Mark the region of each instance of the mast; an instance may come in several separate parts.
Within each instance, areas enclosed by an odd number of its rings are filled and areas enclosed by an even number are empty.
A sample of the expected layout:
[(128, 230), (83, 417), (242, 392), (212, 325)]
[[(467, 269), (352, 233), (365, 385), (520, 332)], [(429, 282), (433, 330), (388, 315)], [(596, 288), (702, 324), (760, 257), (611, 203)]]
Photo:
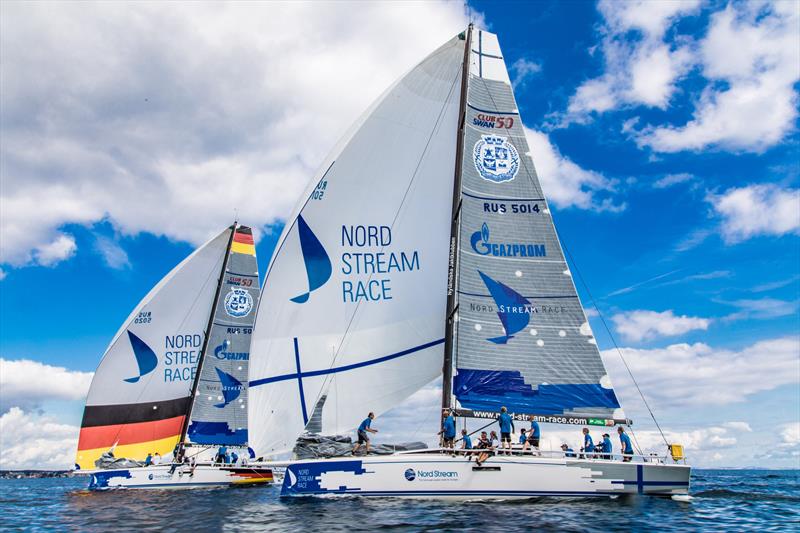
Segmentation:
[(445, 338), (443, 364), (442, 406), (443, 410), (451, 408), (453, 369), (454, 331), (454, 318), (458, 310), (456, 284), (460, 224), (461, 192), (462, 184), (461, 180), (464, 138), (464, 132), (466, 117), (466, 104), (469, 73), (469, 65), (473, 24), (470, 23), (466, 32), (460, 97), (459, 118), (455, 164), (455, 169), (449, 255)]
[(235, 222), (231, 227), (231, 231), (225, 253), (225, 255), (220, 273), (214, 298), (210, 311), (209, 318), (205, 331), (204, 340), (197, 365), (196, 372), (191, 391), (189, 405), (182, 428), (179, 443), (185, 444), (186, 437), (194, 404), (194, 400), (198, 387), (201, 374), (202, 366), (208, 346), (211, 330), (215, 316), (220, 296), (220, 291), (226, 272), (229, 259), (231, 252), (231, 245), (239, 222)]

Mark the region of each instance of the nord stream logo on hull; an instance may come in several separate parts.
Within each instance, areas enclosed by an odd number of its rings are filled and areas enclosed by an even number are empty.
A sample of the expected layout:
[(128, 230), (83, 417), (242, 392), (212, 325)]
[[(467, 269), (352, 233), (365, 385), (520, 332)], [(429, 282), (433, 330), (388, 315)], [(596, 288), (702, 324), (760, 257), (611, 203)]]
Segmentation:
[(214, 350), (214, 354), (217, 359), (222, 360), (249, 360), (249, 352), (229, 352), (228, 350), (231, 344), (229, 340), (225, 339), (222, 344), (218, 345)]
[(484, 223), (480, 231), (473, 233), (470, 240), (472, 248), (475, 252), (481, 255), (489, 255), (499, 257), (546, 257), (545, 244), (514, 243), (494, 243), (490, 242), (490, 234), (488, 226)]
[(329, 257), (322, 244), (305, 221), (302, 215), (298, 215), (297, 222), (298, 232), (302, 254), (305, 266), (309, 287), (308, 291), (289, 299), (293, 302), (301, 304), (307, 302), (312, 292), (321, 287), (330, 279), (332, 272), (332, 265)]

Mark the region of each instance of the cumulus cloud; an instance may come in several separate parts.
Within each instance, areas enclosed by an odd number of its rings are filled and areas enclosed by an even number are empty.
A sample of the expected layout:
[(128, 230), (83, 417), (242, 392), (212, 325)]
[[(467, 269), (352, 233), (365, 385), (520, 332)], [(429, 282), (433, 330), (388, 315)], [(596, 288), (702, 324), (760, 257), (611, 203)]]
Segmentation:
[(707, 198), (716, 213), (721, 219), (721, 231), (723, 239), (730, 245), (750, 238), (762, 235), (778, 236), (789, 233), (800, 234), (800, 189), (787, 189), (771, 184), (762, 184), (730, 189), (719, 195), (711, 195)]
[(27, 359), (11, 360), (0, 358), (0, 408), (4, 410), (11, 406), (21, 407), (25, 409), (30, 409), (39, 406), (43, 401), (52, 400), (84, 400), (87, 394), (93, 374), (86, 372), (75, 371), (62, 367), (49, 365)]
[(676, 174), (670, 174), (663, 177), (653, 183), (653, 187), (657, 189), (663, 189), (671, 187), (678, 184), (687, 182), (693, 180), (694, 178), (693, 174), (683, 173)]
[(541, 72), (542, 68), (540, 64), (536, 62), (523, 57), (515, 61), (510, 67), (513, 74), (512, 85), (516, 87), (524, 85), (527, 80), (533, 77), (540, 72)]
[(525, 133), (542, 187), (549, 201), (561, 208), (573, 207), (618, 212), (625, 209), (625, 205), (614, 204), (612, 199), (607, 197), (601, 200), (597, 198), (598, 194), (611, 192), (615, 185), (614, 181), (608, 179), (599, 173), (581, 168), (571, 160), (561, 154), (557, 147), (552, 144), (548, 135), (542, 132), (526, 128)]
[[(744, 401), (753, 394), (774, 389), (783, 385), (800, 383), (800, 337), (784, 337), (759, 342), (739, 350), (714, 348), (704, 343), (688, 344), (684, 343), (653, 349), (622, 348), (622, 352), (640, 386), (654, 406), (663, 409), (673, 407), (726, 405)], [(616, 350), (603, 350), (602, 355), (610, 376), (626, 376), (627, 372)], [(615, 388), (626, 405), (632, 405), (639, 396), (628, 379), (615, 379)]]
[(0, 469), (71, 469), (74, 464), (79, 427), (61, 423), (51, 417), (32, 414), (17, 407), (13, 407), (0, 417)]
[(779, 142), (794, 129), (798, 100), (794, 86), (800, 77), (800, 35), (797, 30), (800, 23), (800, 6), (797, 2), (731, 2), (722, 10), (712, 15), (707, 34), (699, 45), (699, 58), (708, 84), (701, 94), (692, 119), (680, 127), (671, 125), (646, 128), (638, 138), (638, 143), (660, 152), (673, 152), (702, 149), (708, 146), (717, 146), (731, 150), (761, 152)]
[(615, 314), (612, 318), (617, 330), (626, 341), (637, 342), (663, 337), (681, 335), (690, 331), (699, 330), (707, 330), (712, 320), (706, 318), (692, 317), (686, 315), (676, 316), (672, 310), (660, 312), (645, 310), (636, 310)]
[[(123, 236), (146, 232), (198, 244), (231, 222), (237, 209), (241, 221), (257, 228), (286, 216), (318, 164), (347, 126), (395, 79), (467, 25), (461, 4), (449, 2), (381, 3), (338, 3), (191, 4), (104, 3), (89, 9), (70, 3), (14, 3), (4, 6), (0, 27), (0, 56), (3, 66), (0, 94), (2, 113), (0, 163), (3, 187), (0, 197), (0, 259), (5, 265), (54, 264), (75, 254), (75, 240), (63, 229), (66, 224), (85, 224), (106, 220)], [(110, 261), (125, 264), (120, 254)]]
[(698, 0), (652, 2), (643, 0), (624, 2), (602, 0), (597, 6), (604, 19), (600, 48), (605, 60), (605, 71), (602, 76), (588, 80), (579, 86), (569, 102), (563, 125), (573, 122), (586, 122), (592, 113), (602, 113), (624, 105), (642, 105), (665, 109), (675, 91), (675, 82), (688, 71), (692, 64), (692, 55), (688, 45), (680, 40), (669, 43), (665, 41), (665, 33), (678, 18), (694, 12), (700, 4)]

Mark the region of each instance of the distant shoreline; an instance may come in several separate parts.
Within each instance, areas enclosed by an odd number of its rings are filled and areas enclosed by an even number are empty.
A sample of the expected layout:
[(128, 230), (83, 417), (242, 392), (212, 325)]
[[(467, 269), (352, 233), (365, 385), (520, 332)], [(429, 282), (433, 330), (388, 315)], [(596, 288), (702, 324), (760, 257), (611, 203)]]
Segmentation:
[(60, 478), (73, 477), (73, 471), (69, 470), (0, 470), (0, 479), (19, 479), (42, 478)]

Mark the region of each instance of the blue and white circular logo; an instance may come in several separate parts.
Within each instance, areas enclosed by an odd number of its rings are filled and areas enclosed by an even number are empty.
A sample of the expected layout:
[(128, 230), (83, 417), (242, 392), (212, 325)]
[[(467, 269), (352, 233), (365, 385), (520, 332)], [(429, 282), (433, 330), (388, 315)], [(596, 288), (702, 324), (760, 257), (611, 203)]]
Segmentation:
[(153, 474), (152, 473), (148, 475), (148, 479), (151, 480), (155, 479), (154, 478)]
[(408, 468), (404, 473), (405, 478), (409, 481), (413, 481), (416, 477), (416, 473), (414, 469), (410, 468)]
[(497, 183), (500, 183), (513, 180), (516, 176), (519, 169), (519, 156), (515, 147), (510, 143), (506, 137), (495, 135), (482, 135), (481, 139), (474, 145), (473, 156), (476, 169), (483, 179)]
[(232, 287), (230, 291), (226, 296), (224, 301), (226, 313), (231, 317), (240, 318), (247, 316), (250, 312), (253, 306), (253, 301), (252, 297), (247, 290), (239, 287)]

